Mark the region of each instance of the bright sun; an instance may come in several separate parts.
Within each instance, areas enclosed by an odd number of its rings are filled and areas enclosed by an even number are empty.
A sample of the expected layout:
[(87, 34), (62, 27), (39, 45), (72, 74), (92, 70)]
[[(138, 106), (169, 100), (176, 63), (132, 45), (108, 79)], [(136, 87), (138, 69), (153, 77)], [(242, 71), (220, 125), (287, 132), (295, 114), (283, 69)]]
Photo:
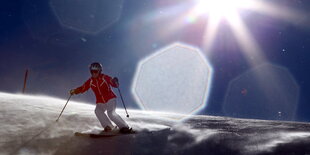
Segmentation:
[(205, 19), (207, 20), (203, 35), (202, 46), (207, 55), (210, 56), (212, 47), (220, 27), (221, 21), (225, 20), (227, 24), (231, 29), (238, 43), (250, 64), (254, 66), (256, 64), (265, 60), (262, 50), (255, 40), (247, 26), (244, 22), (241, 15), (245, 12), (252, 11), (258, 12), (262, 14), (292, 22), (300, 20), (302, 13), (281, 5), (273, 3), (268, 1), (262, 0), (194, 0), (194, 5), (190, 11), (186, 13), (185, 17), (187, 23), (194, 23), (201, 17), (206, 17)]
[[(154, 20), (163, 17), (168, 17), (174, 15), (179, 12), (182, 12), (182, 16), (173, 19), (176, 19), (169, 26), (165, 26), (165, 31), (161, 31), (160, 36), (170, 35), (181, 30), (181, 28), (190, 24), (204, 24), (205, 27), (202, 33), (201, 47), (209, 57), (212, 52), (212, 47), (215, 41), (218, 32), (225, 28), (229, 27), (234, 36), (235, 37), (230, 39), (235, 39), (246, 56), (251, 63), (255, 64), (263, 60), (262, 50), (255, 40), (251, 33), (250, 28), (243, 20), (254, 20), (251, 22), (257, 22), (253, 19), (256, 15), (270, 17), (274, 19), (280, 19), (292, 23), (299, 23), (304, 20), (305, 16), (308, 12), (296, 10), (285, 4), (277, 3), (266, 0), (190, 0), (168, 9), (166, 15), (156, 13), (159, 16), (151, 16)], [(150, 19), (150, 14), (145, 18)], [(250, 12), (255, 12), (259, 14), (253, 14)], [(196, 21), (207, 21), (204, 23)], [(189, 3), (191, 7), (187, 7)], [(247, 13), (247, 17), (243, 15)], [(221, 27), (221, 24), (226, 26)], [(184, 9), (187, 11), (183, 13)]]
[(228, 24), (234, 34), (235, 38), (246, 55), (251, 63), (255, 64), (259, 62), (264, 59), (262, 55), (261, 49), (248, 29), (247, 25), (243, 21), (240, 15), (246, 11), (254, 11), (262, 13), (273, 17), (280, 18), (285, 20), (294, 21), (300, 15), (289, 9), (284, 7), (278, 6), (272, 3), (261, 0), (194, 0), (194, 5), (186, 15), (186, 22), (191, 23), (195, 23), (201, 17), (206, 17), (207, 23), (204, 31), (202, 43), (203, 41), (203, 50), (209, 55), (214, 42), (220, 27), (221, 21), (225, 20)]
[(251, 0), (197, 0), (196, 2), (196, 6), (193, 8), (192, 13), (194, 16), (207, 15), (212, 18), (229, 18), (229, 17), (239, 11), (238, 10), (238, 9), (245, 8), (247, 8), (251, 6)]

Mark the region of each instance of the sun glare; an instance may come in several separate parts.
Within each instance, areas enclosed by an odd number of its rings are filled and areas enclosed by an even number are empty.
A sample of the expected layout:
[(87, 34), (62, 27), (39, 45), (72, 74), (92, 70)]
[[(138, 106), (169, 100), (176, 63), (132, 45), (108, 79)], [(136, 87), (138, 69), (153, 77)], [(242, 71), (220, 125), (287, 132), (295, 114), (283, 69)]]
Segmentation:
[(197, 4), (194, 10), (197, 14), (206, 14), (210, 16), (217, 16), (222, 17), (224, 16), (235, 9), (233, 5), (228, 5), (230, 4), (224, 5), (223, 2), (225, 0), (216, 0), (218, 1), (210, 0), (200, 0)]
[(212, 18), (229, 18), (231, 14), (232, 14), (238, 11), (238, 9), (242, 8), (246, 8), (250, 6), (251, 4), (251, 0), (197, 0), (196, 5), (193, 9), (193, 14), (195, 14), (197, 16), (206, 15)]
[[(181, 3), (173, 7), (165, 8), (165, 10), (160, 12), (165, 12), (165, 14), (159, 13), (160, 14), (154, 12), (143, 17), (150, 22), (149, 18), (153, 22), (173, 16), (177, 14), (181, 14), (176, 19), (174, 16), (174, 20), (162, 30), (159, 31), (158, 35), (163, 38), (179, 32), (183, 28), (191, 24), (201, 24), (201, 22), (197, 22), (206, 20), (205, 27), (202, 33), (202, 38), (201, 43), (202, 49), (208, 57), (213, 55), (212, 48), (217, 38), (218, 32), (222, 28), (221, 24), (224, 24), (230, 27), (234, 35), (237, 42), (242, 49), (241, 52), (245, 53), (248, 60), (253, 65), (263, 61), (264, 57), (261, 52), (262, 50), (251, 33), (251, 27), (248, 27), (244, 21), (250, 19), (255, 18), (255, 15), (261, 15), (288, 22), (300, 26), (306, 26), (306, 18), (305, 14), (309, 12), (294, 9), (294, 8), (281, 3), (271, 2), (267, 0), (190, 0), (190, 4), (188, 1)], [(191, 4), (190, 7), (187, 5)]]

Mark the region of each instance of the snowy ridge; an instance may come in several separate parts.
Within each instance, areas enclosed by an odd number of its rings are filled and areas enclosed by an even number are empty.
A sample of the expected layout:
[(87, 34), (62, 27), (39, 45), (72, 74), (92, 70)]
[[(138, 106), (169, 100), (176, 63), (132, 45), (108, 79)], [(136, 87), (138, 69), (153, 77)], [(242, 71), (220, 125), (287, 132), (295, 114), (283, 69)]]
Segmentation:
[(70, 101), (58, 123), (55, 122), (66, 101), (64, 100), (43, 96), (32, 96), (16, 94), (0, 93), (0, 121), (1, 125), (0, 136), (0, 154), (203, 154), (278, 154), (310, 154), (310, 123), (286, 122), (257, 120), (237, 119), (224, 117), (206, 116), (190, 116), (186, 121), (178, 122), (164, 117), (178, 117), (177, 114), (146, 112), (135, 110), (129, 110), (130, 118), (126, 118), (122, 108), (117, 111), (139, 134), (96, 139), (81, 137), (75, 137), (73, 132), (92, 130), (94, 131), (102, 129), (94, 114), (94, 105), (87, 104)]

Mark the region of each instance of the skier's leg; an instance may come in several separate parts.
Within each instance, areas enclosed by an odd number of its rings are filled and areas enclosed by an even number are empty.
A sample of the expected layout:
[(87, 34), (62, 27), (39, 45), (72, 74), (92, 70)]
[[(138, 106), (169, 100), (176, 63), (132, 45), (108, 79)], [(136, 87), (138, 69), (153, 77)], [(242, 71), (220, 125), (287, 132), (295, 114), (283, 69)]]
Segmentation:
[(115, 112), (116, 108), (116, 100), (115, 98), (110, 100), (109, 100), (107, 104), (107, 113), (109, 117), (120, 129), (124, 127), (128, 127), (127, 123)]
[(105, 126), (111, 126), (109, 127), (113, 128), (113, 126), (111, 122), (107, 116), (106, 117), (105, 111), (107, 110), (107, 106), (106, 104), (98, 103), (96, 104), (95, 113), (103, 128), (107, 127)]

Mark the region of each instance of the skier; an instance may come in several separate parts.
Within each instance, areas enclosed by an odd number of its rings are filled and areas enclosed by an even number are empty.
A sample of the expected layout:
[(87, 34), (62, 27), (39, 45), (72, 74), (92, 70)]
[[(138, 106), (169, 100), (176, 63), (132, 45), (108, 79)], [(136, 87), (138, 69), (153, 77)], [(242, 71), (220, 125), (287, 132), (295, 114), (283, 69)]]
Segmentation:
[[(108, 132), (112, 130), (113, 126), (110, 120), (111, 120), (117, 125), (120, 130), (118, 130), (122, 133), (128, 133), (132, 131), (132, 128), (129, 128), (129, 127), (125, 121), (115, 112), (116, 106), (116, 96), (112, 90), (111, 87), (117, 88), (119, 87), (118, 78), (116, 77), (112, 78), (109, 76), (102, 73), (102, 65), (97, 62), (93, 62), (89, 67), (91, 75), (91, 77), (81, 86), (75, 89), (70, 90), (70, 94), (73, 95), (83, 93), (89, 89), (90, 88), (92, 89), (96, 97), (96, 104), (95, 113), (103, 128), (104, 128), (104, 132)], [(105, 111), (107, 111), (108, 117), (105, 113)]]

